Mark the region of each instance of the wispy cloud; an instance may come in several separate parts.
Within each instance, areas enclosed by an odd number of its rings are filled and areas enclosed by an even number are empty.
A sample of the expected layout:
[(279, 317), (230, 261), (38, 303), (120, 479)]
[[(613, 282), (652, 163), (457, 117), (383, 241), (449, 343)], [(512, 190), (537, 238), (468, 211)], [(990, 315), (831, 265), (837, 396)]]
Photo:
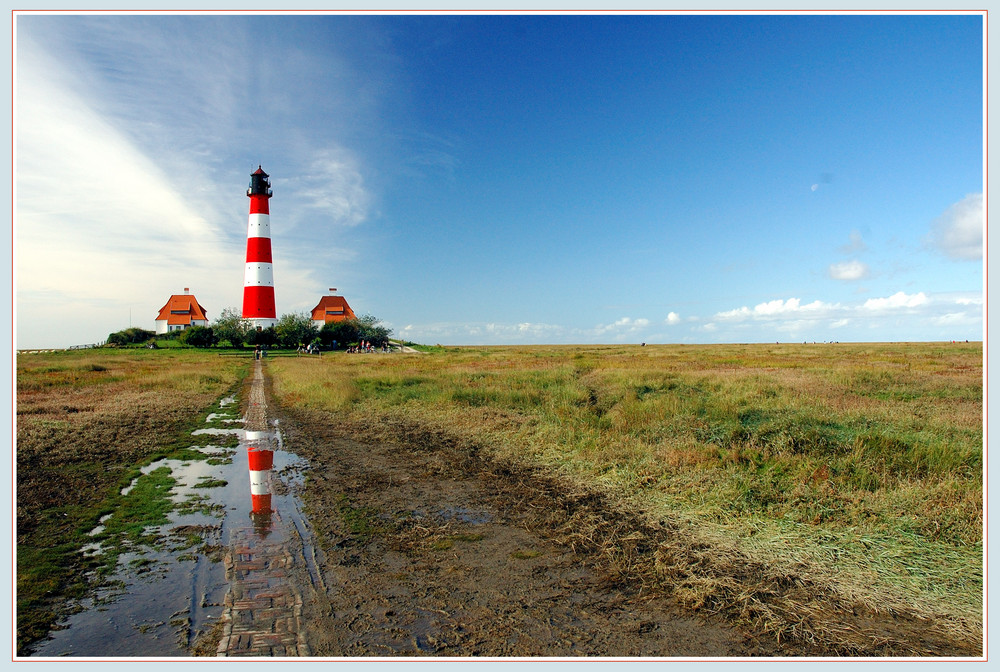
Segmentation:
[(870, 270), (867, 264), (857, 260), (849, 261), (831, 264), (828, 269), (828, 273), (830, 277), (837, 280), (850, 281), (854, 281), (866, 278), (870, 275)]
[(855, 230), (850, 233), (850, 242), (840, 247), (839, 250), (845, 254), (856, 254), (864, 251), (868, 248), (860, 232)]
[(939, 217), (934, 221), (928, 240), (932, 247), (952, 258), (962, 260), (981, 260), (983, 255), (984, 211), (983, 193), (974, 193), (967, 196), (951, 206)]
[(650, 325), (650, 321), (645, 318), (641, 318), (633, 319), (629, 317), (623, 317), (610, 324), (598, 325), (591, 331), (592, 335), (598, 337), (607, 336), (613, 339), (621, 339), (641, 333)]
[[(281, 101), (298, 100), (312, 87), (310, 103), (345, 95), (325, 81), (332, 66), (308, 58), (283, 82), (255, 48), (243, 21), (226, 21), (222, 27), (213, 18), (73, 17), (19, 22), (16, 70), (15, 128), (16, 174), (15, 230), (18, 345), (22, 347), (47, 347), (103, 340), (109, 332), (131, 325), (152, 329), (156, 312), (169, 295), (189, 286), (213, 318), (224, 308), (241, 304), (247, 208), (246, 183), (260, 155), (278, 157), (273, 162), (303, 167), (299, 177), (274, 176), (281, 207), (274, 221), (276, 295), (279, 313), (311, 307), (331, 281), (330, 269), (354, 257), (348, 241), (330, 234), (332, 229), (355, 226), (367, 220), (372, 200), (357, 153), (345, 149), (331, 129), (323, 128), (306, 141), (289, 118), (299, 112)], [(73, 306), (73, 333), (66, 330), (66, 306)], [(277, 86), (265, 93), (260, 77)]]
[(225, 284), (227, 270), (218, 260), (240, 255), (239, 248), (225, 233), (214, 208), (178, 186), (176, 180), (133, 144), (128, 137), (95, 110), (93, 103), (62, 85), (59, 66), (38, 53), (19, 62), (18, 79), (16, 250), (19, 325), (40, 325), (52, 337), (66, 338), (66, 307), (73, 305), (75, 339), (92, 342), (104, 339), (110, 325), (128, 326), (128, 306), (136, 306), (136, 323), (151, 323), (159, 306), (147, 305), (181, 291), (186, 286), (205, 288)]
[(905, 315), (912, 318), (900, 327), (910, 331), (899, 334), (899, 340), (926, 340), (936, 338), (947, 338), (947, 334), (929, 330), (926, 325), (937, 327), (962, 326), (975, 337), (981, 332), (982, 320), (979, 294), (931, 295), (921, 292), (910, 294), (900, 291), (888, 296), (868, 299), (858, 304), (829, 303), (817, 300), (805, 304), (799, 298), (781, 299), (719, 312), (701, 326), (702, 330), (735, 340), (741, 335), (752, 334), (758, 341), (769, 332), (805, 336), (818, 341), (830, 330), (850, 331), (852, 340), (866, 340), (865, 335), (887, 327), (885, 320), (895, 320)]
[(566, 335), (573, 331), (559, 325), (527, 322), (513, 323), (479, 322), (475, 323), (447, 322), (411, 324), (398, 328), (391, 324), (388, 325), (397, 337), (427, 343), (434, 343), (480, 345), (508, 343), (554, 343), (565, 342)]
[(319, 149), (310, 159), (302, 173), (290, 178), (280, 178), (274, 182), (286, 189), (285, 197), (289, 203), (296, 203), (298, 219), (307, 220), (313, 235), (326, 235), (337, 226), (354, 226), (366, 221), (372, 195), (365, 188), (364, 180), (356, 157), (343, 147)]
[[(719, 342), (767, 341), (776, 338), (788, 340), (882, 340), (878, 336), (902, 317), (912, 318), (900, 323), (897, 340), (940, 340), (981, 337), (982, 321), (982, 296), (978, 293), (928, 295), (924, 292), (908, 293), (900, 291), (891, 295), (849, 304), (817, 300), (805, 302), (798, 298), (778, 299), (718, 312), (707, 319), (683, 318), (673, 311), (660, 323), (672, 326), (668, 332), (656, 333), (657, 324), (645, 318), (634, 319), (627, 317), (586, 329), (546, 323), (540, 324), (461, 323), (411, 324), (397, 331), (397, 335), (420, 342), (478, 345), (509, 343), (581, 343), (714, 341)], [(921, 325), (915, 330), (911, 324)]]

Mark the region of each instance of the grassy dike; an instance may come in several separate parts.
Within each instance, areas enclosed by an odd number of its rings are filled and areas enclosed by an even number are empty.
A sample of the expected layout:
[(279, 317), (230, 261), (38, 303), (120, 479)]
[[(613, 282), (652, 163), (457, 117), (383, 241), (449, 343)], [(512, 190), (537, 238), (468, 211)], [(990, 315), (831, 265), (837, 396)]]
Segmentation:
[(138, 481), (126, 497), (120, 491), (138, 476), (140, 468), (162, 457), (182, 457), (190, 453), (191, 430), (204, 426), (206, 416), (226, 393), (234, 391), (249, 369), (249, 359), (219, 357), (216, 353), (188, 350), (97, 350), (17, 355), (16, 455), (17, 552), (17, 654), (25, 656), (31, 643), (48, 632), (66, 599), (83, 593), (88, 588), (88, 574), (106, 572), (118, 556), (113, 551), (89, 560), (79, 550), (96, 539), (88, 535), (103, 515), (114, 513), (103, 536), (124, 543), (140, 543), (145, 526), (163, 523), (172, 505), (168, 499), (173, 482), (167, 470), (158, 470)]
[[(436, 348), (420, 355), (341, 354), (274, 360), (268, 364), (279, 402), (328, 412), (334, 422), (377, 439), (400, 440), (413, 428), (473, 445), (498, 458), (520, 460), (613, 495), (621, 504), (685, 529), (704, 542), (716, 564), (731, 548), (751, 557), (886, 614), (898, 610), (944, 622), (956, 639), (974, 642), (983, 635), (983, 344), (933, 344), (866, 344), (480, 347)], [(689, 605), (708, 605), (727, 582), (727, 596), (764, 588), (740, 583), (738, 566), (731, 575), (673, 589)]]

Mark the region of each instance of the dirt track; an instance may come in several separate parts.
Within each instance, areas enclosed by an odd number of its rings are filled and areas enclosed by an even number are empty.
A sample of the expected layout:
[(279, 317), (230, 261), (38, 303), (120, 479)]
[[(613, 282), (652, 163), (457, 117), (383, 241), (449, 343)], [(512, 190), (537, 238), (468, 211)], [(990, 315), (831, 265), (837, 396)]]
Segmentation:
[(324, 417), (295, 411), (284, 425), (286, 445), (311, 461), (306, 505), (325, 557), (327, 591), (303, 609), (313, 656), (437, 655), (474, 656), (638, 656), (727, 657), (765, 653), (734, 628), (686, 614), (668, 598), (644, 594), (640, 586), (613, 581), (603, 557), (555, 539), (594, 502), (553, 499), (554, 493), (539, 482), (538, 487), (442, 446), (421, 450), (395, 445), (359, 443), (329, 429)]
[[(345, 427), (329, 414), (278, 408), (287, 447), (310, 462), (304, 503), (321, 557), (322, 587), (304, 596), (303, 619), (312, 656), (330, 656), (677, 657), (838, 656), (980, 656), (976, 644), (952, 642), (935, 623), (848, 602), (835, 591), (775, 568), (693, 542), (667, 523), (653, 524), (591, 492), (583, 492), (545, 473), (525, 466), (497, 463), (471, 447), (415, 426)], [(678, 586), (702, 582), (718, 587), (694, 609), (675, 598)], [(785, 624), (781, 629), (762, 630), (760, 613), (770, 614)]]
[[(389, 656), (608, 656), (615, 657), (854, 656), (982, 656), (978, 642), (954, 642), (933, 621), (849, 603), (834, 591), (800, 576), (693, 539), (668, 521), (652, 523), (593, 492), (581, 490), (538, 469), (494, 461), (475, 447), (416, 425), (388, 421), (349, 427), (332, 414), (274, 406), (286, 448), (309, 461), (303, 498), (316, 539), (290, 534), (289, 562), (297, 576), (302, 612), (298, 624), (309, 655), (328, 657)], [(165, 417), (160, 406), (135, 404), (135, 412), (94, 423), (88, 433), (66, 432), (87, 447), (135, 448), (144, 420), (163, 427)], [(46, 479), (20, 479), (41, 470), (22, 468), (38, 455), (53, 460), (93, 456), (78, 450), (36, 450), (27, 431), (18, 435), (19, 494), (43, 508), (58, 491), (33, 487)], [(223, 633), (215, 632), (193, 649), (194, 655), (215, 655)], [(780, 629), (760, 630), (761, 614), (777, 615)], [(301, 481), (277, 476), (275, 485), (298, 492)], [(132, 464), (139, 458), (123, 450), (113, 463)], [(114, 440), (95, 432), (110, 426)]]

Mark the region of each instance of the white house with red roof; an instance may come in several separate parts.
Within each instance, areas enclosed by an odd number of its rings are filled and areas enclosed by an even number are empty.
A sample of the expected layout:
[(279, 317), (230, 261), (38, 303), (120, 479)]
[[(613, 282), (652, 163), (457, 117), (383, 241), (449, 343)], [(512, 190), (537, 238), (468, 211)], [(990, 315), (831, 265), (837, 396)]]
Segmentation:
[[(318, 328), (322, 328), (327, 322), (338, 322), (350, 319), (356, 319), (356, 315), (343, 296), (335, 295), (322, 296), (317, 306), (312, 311), (312, 318), (313, 324)], [(330, 293), (335, 292), (337, 288), (331, 288)]]
[(157, 335), (170, 332), (183, 330), (193, 326), (208, 326), (208, 320), (205, 309), (200, 305), (195, 296), (189, 293), (189, 288), (184, 288), (184, 294), (172, 295), (167, 302), (160, 310), (155, 322)]

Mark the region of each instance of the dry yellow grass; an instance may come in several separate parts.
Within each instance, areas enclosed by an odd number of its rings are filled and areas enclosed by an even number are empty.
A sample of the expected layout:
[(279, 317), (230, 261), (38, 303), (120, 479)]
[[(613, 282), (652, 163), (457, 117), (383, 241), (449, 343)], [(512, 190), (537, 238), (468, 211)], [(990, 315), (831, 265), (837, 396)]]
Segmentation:
[(380, 422), (418, 425), (483, 448), (497, 457), (541, 465), (590, 487), (603, 489), (653, 519), (679, 521), (722, 548), (728, 545), (765, 563), (787, 564), (846, 595), (888, 608), (914, 608), (950, 620), (955, 629), (974, 639), (982, 630), (983, 420), (982, 347), (981, 343), (686, 346), (555, 346), (439, 349), (427, 355), (352, 355), (333, 353), (320, 358), (280, 359), (269, 363), (281, 401), (316, 408), (376, 432)]

